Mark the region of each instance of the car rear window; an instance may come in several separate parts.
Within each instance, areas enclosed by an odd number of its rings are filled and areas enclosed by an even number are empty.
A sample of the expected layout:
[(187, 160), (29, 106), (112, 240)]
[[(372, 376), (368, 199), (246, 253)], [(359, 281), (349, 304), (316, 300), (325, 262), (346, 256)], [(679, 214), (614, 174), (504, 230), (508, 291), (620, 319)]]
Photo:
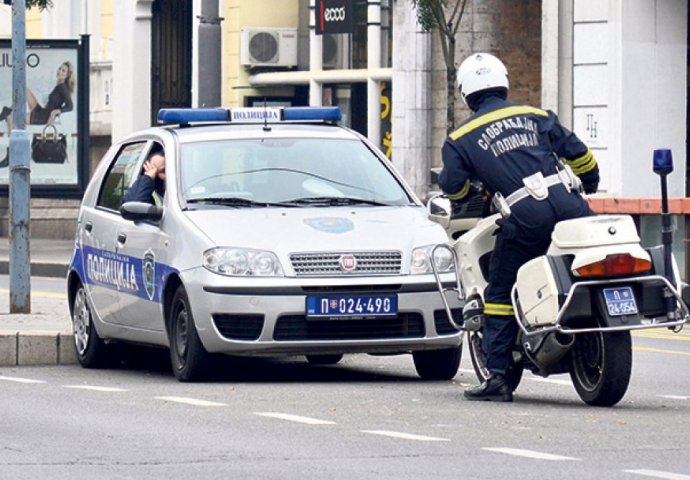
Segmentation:
[(302, 139), (268, 139), (234, 140), (189, 143), (181, 145), (180, 169), (181, 175), (180, 184), (185, 200), (214, 197), (239, 197), (258, 202), (282, 202), (315, 197), (352, 198), (394, 205), (408, 205), (411, 200), (381, 159), (359, 140), (306, 138)]

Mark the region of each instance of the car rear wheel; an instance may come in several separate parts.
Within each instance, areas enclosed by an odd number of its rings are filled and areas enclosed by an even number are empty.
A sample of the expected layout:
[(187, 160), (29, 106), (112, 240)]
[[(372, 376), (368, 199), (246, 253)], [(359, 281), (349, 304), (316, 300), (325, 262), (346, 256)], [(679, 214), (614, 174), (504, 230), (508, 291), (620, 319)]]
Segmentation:
[(110, 353), (108, 347), (99, 336), (94, 326), (91, 311), (84, 286), (80, 283), (73, 298), (71, 307), (73, 326), (73, 332), (77, 357), (81, 366), (87, 368), (97, 368), (105, 366), (110, 361)]
[(192, 315), (188, 297), (184, 288), (180, 286), (173, 297), (169, 316), (170, 353), (173, 372), (177, 379), (184, 382), (190, 382), (202, 380), (207, 377), (211, 361), (210, 355), (200, 341)]
[(462, 349), (462, 345), (445, 349), (413, 352), (413, 358), (415, 367), (418, 374), (423, 380), (449, 380), (455, 377), (458, 371), (461, 359)]
[(313, 355), (306, 355), (306, 358), (309, 363), (315, 365), (332, 365), (336, 364), (342, 360), (343, 356), (342, 354), (317, 354)]

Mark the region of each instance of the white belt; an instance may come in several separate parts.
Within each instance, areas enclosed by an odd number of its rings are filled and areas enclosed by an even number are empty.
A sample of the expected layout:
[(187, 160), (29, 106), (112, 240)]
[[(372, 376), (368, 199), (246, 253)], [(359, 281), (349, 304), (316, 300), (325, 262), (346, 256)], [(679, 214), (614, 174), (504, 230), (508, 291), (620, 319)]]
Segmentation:
[(571, 189), (570, 185), (565, 182), (563, 177), (557, 173), (544, 177), (540, 172), (524, 179), (525, 187), (520, 188), (509, 195), (505, 199), (508, 205), (511, 206), (525, 198), (532, 197), (538, 200), (543, 200), (548, 197), (548, 189), (555, 185), (563, 185), (569, 190)]

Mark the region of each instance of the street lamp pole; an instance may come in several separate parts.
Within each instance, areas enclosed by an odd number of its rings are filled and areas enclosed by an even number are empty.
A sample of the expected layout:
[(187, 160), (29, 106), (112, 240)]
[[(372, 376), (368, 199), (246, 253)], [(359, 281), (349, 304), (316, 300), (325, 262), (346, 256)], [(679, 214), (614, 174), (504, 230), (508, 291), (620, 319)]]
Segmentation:
[(10, 157), (9, 169), (10, 243), (10, 313), (31, 313), (30, 290), (30, 254), (29, 245), (30, 193), (29, 138), (25, 129), (26, 117), (25, 95), (26, 77), (26, 55), (25, 22), (26, 0), (12, 0), (12, 48), (13, 128), (10, 135), (9, 146)]

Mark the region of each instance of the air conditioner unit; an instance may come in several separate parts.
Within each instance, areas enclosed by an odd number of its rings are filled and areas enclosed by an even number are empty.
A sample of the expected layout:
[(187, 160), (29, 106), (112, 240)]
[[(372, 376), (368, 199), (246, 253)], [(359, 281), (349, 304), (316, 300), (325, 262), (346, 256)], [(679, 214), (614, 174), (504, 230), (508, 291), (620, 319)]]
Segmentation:
[(278, 67), (293, 67), (297, 65), (297, 28), (248, 27), (241, 29), (240, 50), (240, 62), (242, 66), (257, 67), (267, 66)]
[(349, 35), (341, 34), (325, 34), (323, 37), (323, 67), (327, 69), (346, 69), (350, 67), (350, 50)]

